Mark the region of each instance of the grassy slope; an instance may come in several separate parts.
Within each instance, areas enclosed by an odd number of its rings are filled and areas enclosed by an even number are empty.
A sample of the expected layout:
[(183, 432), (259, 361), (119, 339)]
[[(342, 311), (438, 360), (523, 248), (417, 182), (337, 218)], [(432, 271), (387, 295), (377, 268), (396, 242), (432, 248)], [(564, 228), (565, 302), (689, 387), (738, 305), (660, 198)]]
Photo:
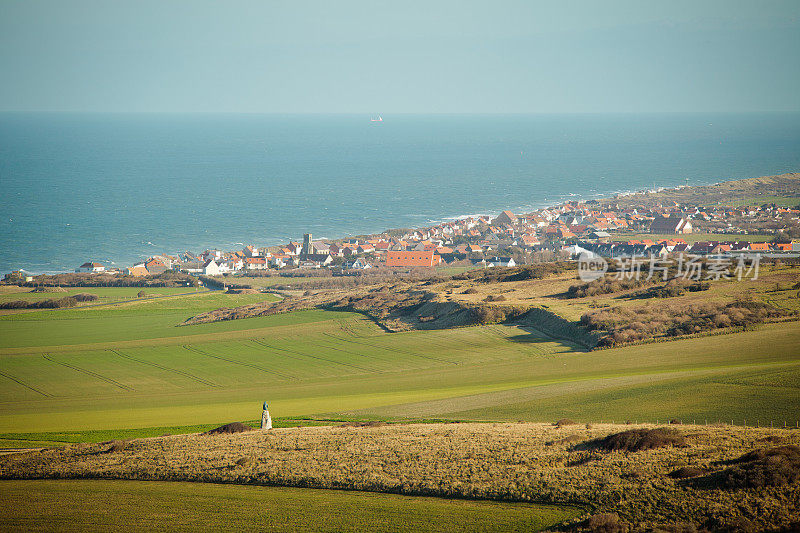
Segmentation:
[(0, 530), (73, 531), (99, 530), (108, 531), (159, 530), (167, 526), (169, 530), (244, 531), (443, 531), (466, 530), (538, 531), (579, 514), (577, 509), (540, 505), (458, 500), (325, 490), (186, 483), (119, 481), (36, 481), (0, 481)]
[(0, 380), (0, 432), (27, 433), (210, 424), (257, 418), (261, 401), (268, 399), (277, 417), (332, 415), (491, 420), (550, 420), (566, 415), (586, 420), (662, 419), (666, 417), (792, 420), (800, 404), (798, 379), (800, 327), (795, 323), (766, 326), (756, 331), (707, 339), (696, 339), (587, 353), (514, 326), (493, 326), (388, 334), (360, 315), (316, 310), (283, 315), (178, 328), (174, 325), (201, 309), (237, 305), (263, 296), (213, 293), (89, 309), (32, 312), (0, 318)]
[(734, 207), (739, 206), (757, 206), (774, 203), (778, 206), (785, 207), (794, 207), (800, 204), (800, 197), (796, 196), (775, 196), (765, 195), (763, 196), (754, 196), (729, 202), (726, 204)]
[[(479, 305), (488, 296), (501, 294), (505, 298), (504, 305), (543, 305), (553, 312), (569, 320), (578, 321), (584, 313), (596, 311), (601, 306), (620, 307), (643, 307), (679, 305), (689, 307), (710, 303), (728, 303), (749, 296), (791, 311), (800, 311), (800, 301), (797, 297), (798, 291), (794, 287), (800, 279), (800, 269), (792, 265), (777, 266), (765, 264), (760, 267), (758, 279), (753, 280), (751, 276), (746, 276), (739, 282), (734, 275), (731, 279), (712, 282), (709, 290), (685, 294), (679, 298), (669, 298), (644, 300), (630, 297), (639, 288), (621, 292), (577, 298), (564, 298), (563, 294), (573, 285), (583, 284), (575, 276), (574, 271), (551, 276), (543, 280), (495, 283), (476, 283), (469, 281), (449, 282), (429, 288), (440, 293), (450, 290), (454, 293), (445, 295), (450, 300)], [(475, 290), (475, 294), (463, 294), (468, 287)], [(647, 278), (647, 267), (643, 268), (642, 279)], [(656, 273), (655, 283), (663, 284)]]

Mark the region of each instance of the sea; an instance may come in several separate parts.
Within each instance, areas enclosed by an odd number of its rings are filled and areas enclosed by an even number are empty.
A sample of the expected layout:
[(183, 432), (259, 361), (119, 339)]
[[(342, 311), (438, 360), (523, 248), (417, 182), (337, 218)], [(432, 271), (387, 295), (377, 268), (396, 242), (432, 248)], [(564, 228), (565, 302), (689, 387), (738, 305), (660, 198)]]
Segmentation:
[(520, 213), (570, 200), (599, 198), (641, 189), (707, 184), (733, 179), (800, 171), (800, 113), (698, 114), (384, 115), (381, 122), (368, 115), (170, 114), (87, 114), (3, 113), (0, 122), (0, 274), (21, 268), (32, 273), (72, 271), (86, 260), (123, 268), (155, 254), (211, 249), (236, 250), (249, 243), (264, 247), (301, 239), (304, 233), (312, 233), (315, 239), (347, 237), (395, 228), (415, 228), (469, 215), (494, 214), (506, 208)]

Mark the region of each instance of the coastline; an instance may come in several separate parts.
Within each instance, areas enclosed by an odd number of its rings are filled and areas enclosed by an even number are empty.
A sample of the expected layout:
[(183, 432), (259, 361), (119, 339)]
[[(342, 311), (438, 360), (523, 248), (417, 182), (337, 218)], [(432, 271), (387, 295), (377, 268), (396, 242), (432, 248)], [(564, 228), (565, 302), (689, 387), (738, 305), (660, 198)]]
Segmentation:
[[(611, 205), (622, 202), (640, 201), (645, 202), (649, 199), (656, 198), (663, 202), (673, 196), (690, 194), (694, 191), (704, 191), (718, 189), (733, 189), (743, 184), (758, 183), (788, 176), (800, 176), (800, 174), (790, 173), (778, 175), (755, 177), (731, 180), (710, 180), (708, 184), (666, 186), (655, 186), (649, 189), (631, 190), (616, 190), (609, 193), (595, 193), (590, 195), (571, 193), (558, 195), (556, 204), (545, 200), (535, 204), (528, 203), (523, 207), (508, 209), (515, 214), (526, 215), (560, 207), (569, 204), (584, 204), (588, 202), (598, 205)], [(339, 237), (316, 236), (316, 241), (341, 242), (351, 239), (365, 239), (412, 231), (425, 231), (449, 223), (495, 217), (491, 210), (481, 210), (482, 212), (452, 216), (445, 216), (438, 219), (428, 219), (425, 224), (406, 228), (396, 227), (373, 233), (347, 233)], [(120, 258), (106, 258), (95, 256), (89, 260), (103, 262), (113, 269), (123, 269), (129, 264), (135, 264), (155, 255), (162, 254), (178, 255), (184, 252), (180, 250), (167, 251), (148, 241), (146, 245), (152, 247), (153, 254), (142, 254), (132, 261)], [(227, 244), (215, 243), (211, 246), (203, 246), (187, 249), (193, 252), (217, 249), (227, 252), (238, 249), (248, 243), (238, 241)], [(70, 269), (28, 269), (24, 268), (19, 269), (30, 275), (53, 275), (75, 272), (74, 268)], [(283, 241), (276, 238), (263, 240), (262, 243), (252, 243), (259, 246), (266, 244), (265, 248), (273, 249), (301, 239), (300, 234)], [(800, 196), (800, 181), (799, 179), (796, 193)], [(319, 224), (308, 224), (309, 231)]]
[(600, 199), (657, 186), (694, 184), (749, 177), (800, 168), (800, 133), (795, 116), (708, 114), (670, 116), (618, 115), (478, 116), (387, 116), (379, 127), (358, 116), (127, 116), (25, 116), (0, 121), (0, 135), (5, 139), (3, 173), (8, 192), (0, 202), (0, 249), (0, 272), (21, 268), (38, 272), (71, 270), (86, 260), (131, 264), (151, 254), (234, 246), (238, 242), (275, 245), (297, 239), (307, 232), (333, 239), (380, 232), (392, 228), (418, 228), (473, 213), (524, 212), (572, 199)]
[[(535, 204), (527, 204), (512, 208), (507, 207), (495, 211), (491, 210), (480, 210), (476, 213), (442, 217), (438, 219), (428, 219), (424, 225), (408, 227), (395, 227), (372, 233), (363, 233), (351, 232), (337, 237), (319, 236), (314, 239), (335, 242), (339, 242), (355, 238), (370, 238), (392, 232), (403, 231), (419, 231), (449, 222), (486, 217), (493, 218), (506, 209), (519, 214), (530, 213), (544, 209), (554, 208), (567, 202), (608, 201), (619, 196), (628, 196), (644, 192), (651, 192), (667, 190), (673, 187), (659, 186), (651, 190), (617, 190), (611, 191), (607, 194), (598, 192), (588, 196), (577, 193), (573, 193), (558, 195), (557, 204), (545, 200)], [(200, 246), (182, 248), (184, 250), (199, 251), (211, 249), (229, 250), (248, 243), (238, 241), (227, 244), (213, 243)], [(104, 258), (95, 256), (93, 260), (101, 261), (115, 268), (125, 268), (120, 264), (135, 263), (145, 260), (153, 254), (143, 254), (133, 261), (127, 261), (120, 258)], [(70, 273), (74, 272), (74, 268), (63, 270), (39, 270), (22, 267), (14, 270), (21, 270), (31, 275), (52, 275)], [(299, 235), (286, 241), (275, 238), (268, 238), (263, 240), (267, 248), (278, 247), (290, 241), (301, 239), (303, 236)], [(182, 250), (166, 251), (148, 241), (147, 245), (152, 246), (154, 253), (167, 253), (172, 254), (182, 253)], [(314, 223), (308, 226), (313, 227)]]

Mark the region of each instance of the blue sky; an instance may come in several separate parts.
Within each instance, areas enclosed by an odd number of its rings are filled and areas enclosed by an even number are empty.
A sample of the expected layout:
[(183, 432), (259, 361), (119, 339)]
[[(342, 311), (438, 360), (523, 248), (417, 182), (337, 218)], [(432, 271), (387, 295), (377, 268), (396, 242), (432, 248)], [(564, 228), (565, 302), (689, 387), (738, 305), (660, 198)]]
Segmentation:
[(761, 111), (800, 111), (800, 1), (550, 1), (323, 1), (83, 1), (3, 0), (0, 4), (0, 111), (29, 111), (352, 113), (499, 113)]

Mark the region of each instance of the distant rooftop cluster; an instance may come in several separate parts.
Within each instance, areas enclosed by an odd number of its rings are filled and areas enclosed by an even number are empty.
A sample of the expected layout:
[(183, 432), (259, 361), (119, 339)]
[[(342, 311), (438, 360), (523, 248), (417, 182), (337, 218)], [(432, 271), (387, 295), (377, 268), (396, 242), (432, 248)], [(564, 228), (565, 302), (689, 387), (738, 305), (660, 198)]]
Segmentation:
[[(495, 217), (483, 216), (467, 217), (413, 230), (390, 230), (379, 234), (351, 239), (315, 240), (307, 233), (302, 241), (293, 241), (281, 246), (245, 246), (240, 250), (226, 251), (211, 249), (199, 253), (159, 254), (122, 270), (110, 269), (101, 263), (89, 261), (76, 268), (77, 272), (109, 272), (134, 277), (160, 274), (170, 269), (200, 275), (215, 275), (270, 270), (335, 268), (345, 273), (354, 273), (374, 268), (396, 269), (429, 268), (444, 264), (471, 264), (481, 266), (509, 266), (547, 260), (573, 258), (588, 251), (605, 257), (647, 255), (681, 252), (700, 254), (731, 254), (748, 252), (791, 254), (800, 252), (800, 242), (789, 237), (800, 237), (800, 210), (771, 204), (735, 207), (719, 206), (707, 207), (669, 202), (653, 206), (619, 206), (613, 202), (575, 201), (520, 214), (505, 210)], [(770, 243), (738, 242), (727, 235), (756, 234), (776, 235)], [(719, 235), (718, 239), (688, 242), (685, 237), (698, 232)], [(649, 233), (653, 238), (641, 237)]]

